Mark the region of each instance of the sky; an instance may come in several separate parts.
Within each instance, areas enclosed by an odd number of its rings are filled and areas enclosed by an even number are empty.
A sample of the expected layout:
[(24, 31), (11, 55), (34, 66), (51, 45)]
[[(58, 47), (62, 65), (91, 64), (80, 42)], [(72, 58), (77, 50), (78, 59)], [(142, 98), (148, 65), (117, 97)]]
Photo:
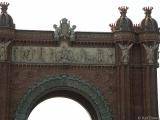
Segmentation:
[[(57, 98), (52, 98), (44, 101), (37, 106), (31, 113), (28, 119), (29, 120), (91, 120), (91, 117), (86, 109), (77, 102), (73, 100), (68, 98), (56, 97)], [(45, 116), (44, 114), (45, 112)]]
[[(91, 31), (106, 32), (110, 32), (110, 29), (109, 24), (111, 23), (115, 23), (115, 22), (119, 17), (120, 16), (119, 12), (117, 8), (120, 6), (128, 6), (129, 8), (127, 15), (132, 21), (135, 24), (139, 24), (144, 17), (144, 11), (141, 9), (146, 6), (153, 6), (154, 8), (152, 12), (152, 17), (157, 20), (157, 21), (160, 26), (160, 0), (4, 0), (10, 3), (9, 7), (8, 12), (12, 17), (16, 25), (16, 29), (39, 30), (54, 30), (53, 28), (53, 24), (58, 24), (59, 26), (59, 21), (64, 17), (71, 21), (71, 25), (76, 25), (77, 27), (75, 31)], [(158, 79), (160, 79), (160, 69), (158, 69)], [(158, 82), (159, 89), (158, 90), (160, 94), (160, 82), (158, 80), (159, 84)], [(160, 99), (160, 95), (159, 96), (159, 101)], [(30, 119), (33, 120), (37, 120), (35, 119)]]
[(109, 23), (113, 23), (118, 19), (119, 15), (118, 7), (126, 5), (130, 7), (129, 8), (127, 15), (132, 21), (134, 23), (140, 23), (141, 21), (144, 17), (144, 13), (142, 9), (145, 6), (152, 6), (154, 7), (152, 16), (158, 21), (159, 24), (160, 20), (159, 13), (160, 9), (160, 3), (159, 5), (160, 0), (4, 0), (10, 2), (10, 5), (8, 11), (12, 16), (16, 24), (16, 28), (19, 29), (28, 29), (49, 30), (53, 30), (53, 24), (59, 24), (60, 19), (65, 17), (71, 21), (71, 24), (75, 24), (77, 26), (76, 30), (79, 31), (110, 31)]

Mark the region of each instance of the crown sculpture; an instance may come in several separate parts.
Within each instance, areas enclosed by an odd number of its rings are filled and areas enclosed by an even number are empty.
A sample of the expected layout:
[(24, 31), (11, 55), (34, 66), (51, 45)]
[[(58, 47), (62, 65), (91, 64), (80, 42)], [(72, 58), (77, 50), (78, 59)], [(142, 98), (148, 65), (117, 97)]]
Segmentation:
[(147, 6), (149, 7), (144, 7), (143, 10), (144, 10), (146, 15), (149, 16), (150, 16), (153, 9), (153, 7), (151, 7)]
[(127, 12), (128, 8), (127, 6), (123, 6), (118, 8), (122, 16), (125, 17)]
[(3, 13), (7, 13), (7, 8), (8, 10), (9, 3), (5, 2), (0, 2), (1, 12)]

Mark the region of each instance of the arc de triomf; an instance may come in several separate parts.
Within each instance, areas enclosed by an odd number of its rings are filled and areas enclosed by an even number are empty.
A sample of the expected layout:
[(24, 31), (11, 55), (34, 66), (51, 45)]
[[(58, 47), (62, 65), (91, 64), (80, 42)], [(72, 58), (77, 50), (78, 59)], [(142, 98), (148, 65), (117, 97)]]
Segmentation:
[(146, 7), (142, 9), (145, 11), (145, 17), (139, 25), (133, 25), (131, 20), (126, 15), (128, 7), (118, 7), (121, 15), (115, 24), (110, 24), (112, 32), (75, 32), (76, 26), (71, 24), (66, 18), (63, 18), (58, 25), (53, 25), (55, 30), (51, 31), (27, 30), (16, 30), (11, 16), (6, 12), (9, 4), (5, 2), (1, 2), (0, 5), (1, 9), (0, 20), (0, 120), (26, 120), (33, 109), (41, 102), (51, 97), (60, 96), (70, 98), (78, 102), (85, 107), (91, 116), (92, 120), (146, 120), (158, 119), (157, 81), (158, 55), (158, 48), (160, 37), (157, 22), (151, 17), (152, 7)]

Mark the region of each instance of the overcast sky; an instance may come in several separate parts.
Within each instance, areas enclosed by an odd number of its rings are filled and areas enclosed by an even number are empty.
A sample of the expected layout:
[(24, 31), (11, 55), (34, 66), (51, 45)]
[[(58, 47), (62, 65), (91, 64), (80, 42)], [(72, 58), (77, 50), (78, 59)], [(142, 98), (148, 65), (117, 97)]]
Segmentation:
[[(153, 6), (154, 8), (152, 13), (152, 17), (156, 19), (159, 25), (160, 25), (160, 0), (4, 0), (9, 2), (10, 4), (8, 11), (8, 12), (13, 18), (17, 29), (22, 29), (49, 30), (53, 30), (53, 24), (59, 24), (59, 20), (64, 17), (68, 18), (71, 22), (72, 25), (76, 25), (77, 26), (76, 31), (101, 31), (110, 32), (110, 27), (108, 26), (110, 23), (114, 23), (119, 17), (119, 12), (117, 8), (120, 6), (124, 6), (125, 5), (129, 7), (129, 9), (127, 15), (132, 21), (134, 23), (140, 23), (141, 21), (144, 17), (144, 11), (141, 9), (146, 6)], [(160, 79), (159, 73), (160, 75), (160, 70), (158, 70), (158, 75)], [(38, 120), (36, 119), (29, 119), (32, 120)], [(89, 120), (87, 119), (82, 119), (85, 120)], [(51, 102), (48, 103), (51, 104)], [(160, 82), (159, 85), (160, 87)]]
[(67, 98), (63, 98), (57, 97), (45, 101), (40, 104), (33, 110), (28, 119), (29, 120), (91, 120), (91, 116), (89, 115), (88, 111), (87, 111), (78, 103), (73, 100)]
[(110, 31), (110, 27), (108, 25), (115, 22), (119, 16), (119, 12), (117, 8), (120, 6), (125, 5), (129, 6), (129, 9), (127, 15), (133, 22), (134, 23), (140, 23), (141, 21), (144, 17), (144, 13), (142, 9), (145, 6), (152, 6), (154, 7), (152, 15), (158, 22), (159, 24), (160, 20), (160, 12), (159, 14), (160, 8), (160, 0), (5, 0), (10, 2), (10, 6), (8, 11), (12, 16), (16, 25), (17, 30), (18, 29), (28, 29), (49, 30), (53, 30), (53, 24), (59, 24), (59, 20), (64, 17), (68, 18), (71, 22), (71, 24), (73, 24), (77, 25), (77, 31)]

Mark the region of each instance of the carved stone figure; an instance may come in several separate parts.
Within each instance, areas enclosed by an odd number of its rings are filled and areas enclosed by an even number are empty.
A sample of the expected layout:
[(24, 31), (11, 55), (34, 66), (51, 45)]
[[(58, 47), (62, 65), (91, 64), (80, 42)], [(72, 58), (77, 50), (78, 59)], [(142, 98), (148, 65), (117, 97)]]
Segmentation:
[(109, 62), (113, 64), (115, 61), (114, 62), (115, 58), (114, 60), (113, 50), (112, 52), (109, 48), (107, 52), (108, 57), (107, 57)]
[(68, 63), (72, 63), (73, 61), (73, 54), (71, 50), (67, 48), (62, 48), (57, 54), (56, 56), (58, 64), (59, 63), (68, 64)]
[(31, 51), (30, 49), (23, 49), (25, 50), (21, 51), (22, 59), (26, 61), (30, 61), (30, 57)]
[(74, 24), (71, 29), (70, 27), (70, 40), (73, 41), (75, 40), (75, 34), (74, 29), (75, 31), (76, 27)]
[(2, 45), (0, 45), (0, 60), (5, 60), (5, 47)]
[(55, 40), (59, 40), (59, 34), (60, 30), (58, 26), (57, 28), (57, 25), (53, 25), (53, 26), (55, 29), (54, 36)]
[(12, 42), (10, 41), (9, 41), (5, 43), (3, 42), (4, 43), (0, 43), (0, 60), (3, 61), (7, 59), (7, 49), (8, 45)]
[(128, 45), (126, 44), (124, 45), (118, 44), (121, 50), (122, 56), (121, 57), (121, 61), (124, 63), (128, 63), (129, 59), (129, 51), (133, 44)]
[(154, 55), (155, 51), (159, 46), (159, 45), (155, 43), (154, 45), (150, 45), (150, 46), (143, 44), (144, 47), (146, 51), (146, 56), (147, 54), (146, 58), (149, 64), (153, 64), (154, 62)]
[(39, 57), (38, 58), (42, 61), (44, 62), (45, 60), (46, 50), (42, 47), (40, 47), (39, 52), (38, 51)]
[(15, 48), (12, 48), (12, 60), (14, 61), (18, 61), (18, 56), (21, 56), (17, 54), (19, 54), (19, 51), (17, 47), (13, 47)]
[(81, 48), (79, 52), (78, 58), (79, 57), (78, 61), (82, 61), (80, 62), (84, 64), (87, 60), (88, 55), (87, 51), (83, 48)]
[(65, 18), (64, 18), (60, 21), (60, 25), (58, 28), (57, 25), (53, 25), (53, 26), (55, 29), (54, 36), (55, 40), (59, 40), (60, 38), (65, 39), (63, 40), (70, 39), (72, 41), (74, 41), (75, 37), (74, 31), (76, 28), (76, 27), (74, 24), (71, 28), (70, 25), (70, 21), (69, 21)]
[(159, 53), (160, 53), (158, 49), (157, 54), (157, 62), (159, 59)]
[(103, 49), (97, 49), (97, 59), (99, 63), (103, 63), (104, 61), (104, 53)]

